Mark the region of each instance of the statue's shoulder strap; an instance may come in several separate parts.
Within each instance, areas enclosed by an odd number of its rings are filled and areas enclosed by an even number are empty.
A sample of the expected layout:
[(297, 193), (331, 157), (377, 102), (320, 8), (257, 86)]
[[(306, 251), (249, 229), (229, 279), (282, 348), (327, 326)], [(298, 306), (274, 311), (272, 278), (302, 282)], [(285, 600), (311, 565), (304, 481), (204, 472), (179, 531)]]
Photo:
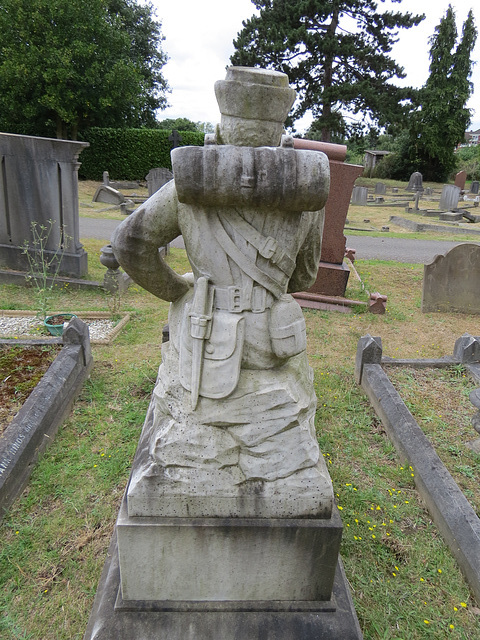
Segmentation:
[(227, 233), (224, 228), (217, 212), (212, 210), (209, 217), (215, 237), (228, 256), (238, 265), (241, 270), (255, 281), (273, 294), (278, 299), (285, 291), (288, 282), (289, 276), (279, 269), (277, 269), (278, 278), (275, 278), (258, 267), (252, 259), (244, 254), (236, 245)]
[(268, 260), (290, 278), (295, 269), (296, 263), (278, 243), (276, 239), (271, 236), (266, 236), (261, 233), (235, 210), (230, 208), (219, 214), (220, 219), (225, 219), (256, 249), (261, 256)]

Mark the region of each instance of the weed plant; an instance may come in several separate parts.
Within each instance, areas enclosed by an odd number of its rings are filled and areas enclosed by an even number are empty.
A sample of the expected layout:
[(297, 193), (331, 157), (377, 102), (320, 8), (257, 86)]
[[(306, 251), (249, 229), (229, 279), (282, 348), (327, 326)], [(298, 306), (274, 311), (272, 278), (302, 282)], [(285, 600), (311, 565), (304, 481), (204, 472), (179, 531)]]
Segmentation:
[(34, 288), (37, 312), (39, 317), (44, 321), (47, 315), (60, 270), (63, 256), (70, 239), (65, 233), (64, 227), (59, 227), (59, 241), (54, 251), (48, 249), (52, 235), (57, 231), (57, 222), (49, 219), (46, 224), (40, 224), (35, 221), (31, 222), (31, 232), (32, 238), (30, 243), (26, 242), (23, 251), (29, 266), (27, 278)]

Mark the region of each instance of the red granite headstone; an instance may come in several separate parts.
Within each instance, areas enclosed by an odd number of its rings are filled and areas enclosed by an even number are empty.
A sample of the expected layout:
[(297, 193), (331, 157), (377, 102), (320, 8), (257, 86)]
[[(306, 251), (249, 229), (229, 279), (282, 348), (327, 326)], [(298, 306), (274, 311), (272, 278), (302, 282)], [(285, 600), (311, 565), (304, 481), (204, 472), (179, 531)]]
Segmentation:
[(322, 242), (321, 260), (315, 284), (308, 291), (312, 293), (333, 296), (343, 296), (348, 282), (349, 270), (344, 261), (346, 239), (343, 233), (352, 192), (355, 181), (363, 172), (363, 166), (346, 164), (344, 162), (346, 155), (346, 146), (301, 139), (294, 139), (294, 148), (318, 150), (325, 153), (329, 159), (331, 176), (330, 181), (330, 192), (325, 208), (325, 221)]
[(467, 175), (466, 171), (461, 171), (456, 174), (454, 184), (462, 190), (466, 189), (465, 188), (465, 184)]

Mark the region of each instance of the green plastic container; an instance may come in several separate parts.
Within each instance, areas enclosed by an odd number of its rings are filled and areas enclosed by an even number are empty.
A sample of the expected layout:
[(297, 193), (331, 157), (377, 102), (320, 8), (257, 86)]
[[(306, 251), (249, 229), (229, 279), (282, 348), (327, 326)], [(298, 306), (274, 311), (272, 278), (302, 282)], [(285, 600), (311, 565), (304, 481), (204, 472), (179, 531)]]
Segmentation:
[[(64, 325), (69, 322), (73, 318), (77, 316), (75, 314), (67, 313), (61, 313), (46, 317), (44, 321), (44, 325), (52, 336), (61, 336), (63, 333)], [(63, 321), (59, 323), (58, 322), (59, 319), (63, 319)]]

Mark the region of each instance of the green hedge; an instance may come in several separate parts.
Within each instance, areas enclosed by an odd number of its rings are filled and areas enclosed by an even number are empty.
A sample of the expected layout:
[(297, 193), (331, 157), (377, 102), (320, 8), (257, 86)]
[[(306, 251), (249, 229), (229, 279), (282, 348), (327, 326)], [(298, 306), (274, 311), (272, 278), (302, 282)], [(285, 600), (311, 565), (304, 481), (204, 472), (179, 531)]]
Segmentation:
[[(81, 164), (79, 171), (79, 178), (102, 181), (103, 172), (108, 171), (111, 180), (144, 180), (150, 169), (157, 167), (171, 168), (170, 152), (173, 144), (168, 139), (172, 132), (164, 129), (123, 129), (91, 128), (82, 133), (81, 141), (90, 142), (90, 147), (86, 148), (79, 157)], [(182, 139), (181, 145), (203, 146), (205, 133), (186, 131), (179, 132)]]

